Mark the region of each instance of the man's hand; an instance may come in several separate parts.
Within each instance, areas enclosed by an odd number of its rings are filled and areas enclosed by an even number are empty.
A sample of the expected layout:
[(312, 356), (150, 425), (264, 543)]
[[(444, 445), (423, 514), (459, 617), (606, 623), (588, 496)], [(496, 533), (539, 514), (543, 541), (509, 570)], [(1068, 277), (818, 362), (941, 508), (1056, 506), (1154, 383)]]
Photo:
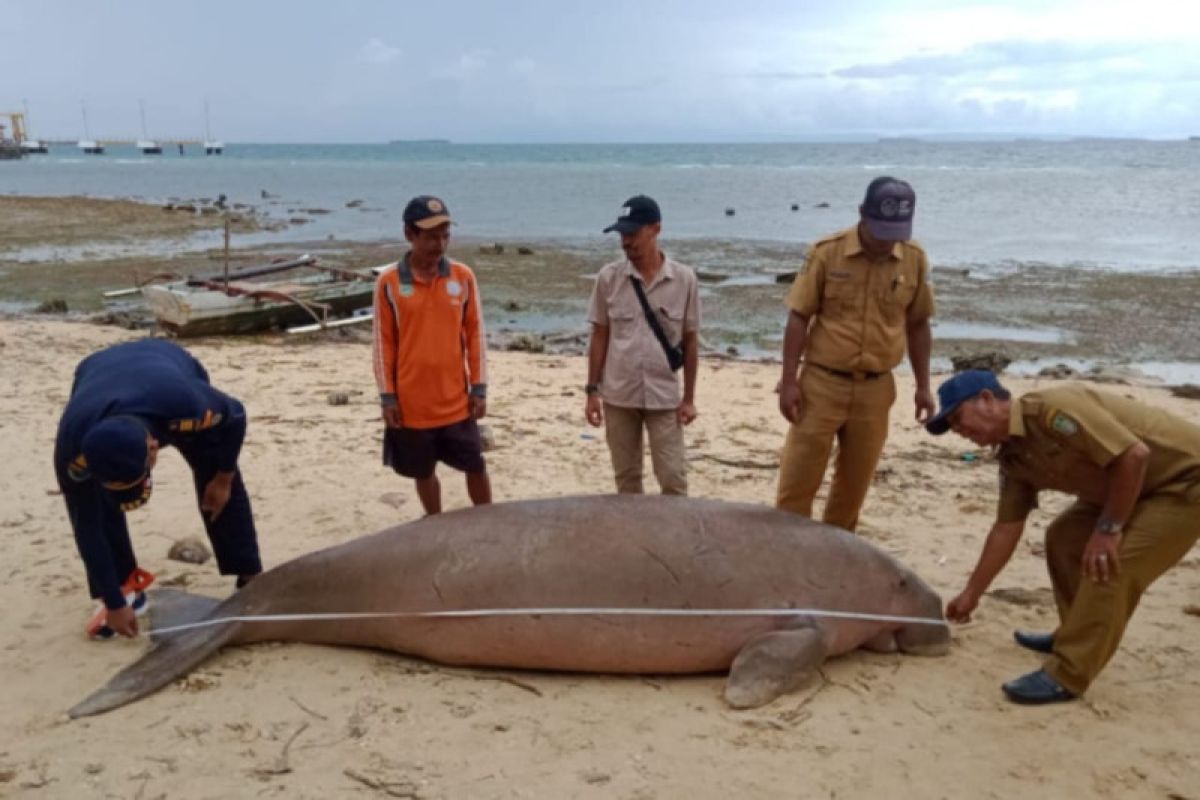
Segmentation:
[(218, 472), (206, 485), (200, 505), (202, 512), (208, 513), (210, 522), (215, 522), (227, 504), (231, 494), (234, 472)]
[(947, 604), (945, 613), (948, 620), (958, 623), (965, 623), (970, 621), (972, 612), (976, 609), (979, 601), (978, 595), (969, 589), (964, 589), (961, 593)]
[(592, 393), (587, 396), (585, 407), (585, 414), (588, 424), (594, 427), (598, 427), (602, 425), (603, 421), (603, 403), (602, 399), (598, 393)]
[(402, 417), (399, 405), (396, 405), (386, 405), (381, 407), (381, 414), (386, 426), (390, 428), (402, 428)]
[(803, 400), (799, 385), (794, 379), (790, 380), (785, 379), (781, 383), (779, 390), (779, 408), (781, 413), (790, 423), (795, 424), (799, 422), (803, 413)]
[(677, 417), (679, 422), (682, 426), (686, 426), (696, 419), (698, 413), (693, 402), (688, 401), (684, 401), (677, 407)]
[(936, 413), (936, 403), (932, 392), (929, 388), (922, 389), (918, 388), (914, 395), (915, 409), (915, 417), (918, 422), (923, 424), (929, 421)]
[(132, 606), (127, 604), (121, 608), (108, 610), (106, 625), (117, 633), (128, 638), (136, 637), (139, 633), (137, 616)]
[(472, 419), (478, 420), (484, 418), (487, 412), (487, 402), (485, 397), (470, 395), (470, 412)]
[(1121, 541), (1121, 535), (1110, 535), (1097, 532), (1093, 532), (1086, 545), (1082, 558), (1082, 569), (1085, 576), (1093, 581), (1104, 583), (1116, 578), (1120, 572), (1119, 549)]

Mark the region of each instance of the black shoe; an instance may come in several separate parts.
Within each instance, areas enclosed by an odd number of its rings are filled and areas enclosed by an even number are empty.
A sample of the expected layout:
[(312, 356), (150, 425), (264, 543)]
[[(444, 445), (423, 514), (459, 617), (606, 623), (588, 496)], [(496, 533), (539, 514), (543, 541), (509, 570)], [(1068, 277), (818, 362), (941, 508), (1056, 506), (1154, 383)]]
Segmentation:
[(1054, 643), (1054, 633), (1039, 633), (1020, 631), (1013, 631), (1013, 637), (1017, 644), (1027, 649), (1041, 653), (1048, 654), (1053, 653)]
[(1062, 686), (1044, 670), (1039, 669), (1003, 684), (1002, 688), (1008, 699), (1018, 704), (1037, 705), (1073, 700), (1076, 696)]

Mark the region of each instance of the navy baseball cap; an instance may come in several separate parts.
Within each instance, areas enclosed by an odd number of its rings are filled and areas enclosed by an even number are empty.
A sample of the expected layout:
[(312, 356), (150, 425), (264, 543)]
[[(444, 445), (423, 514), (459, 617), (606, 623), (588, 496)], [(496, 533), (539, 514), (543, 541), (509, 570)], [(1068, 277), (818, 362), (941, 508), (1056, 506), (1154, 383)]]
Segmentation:
[(912, 221), (915, 210), (916, 199), (914, 189), (906, 182), (887, 175), (875, 179), (868, 185), (860, 211), (868, 231), (876, 239), (884, 241), (906, 241), (912, 238)]
[(431, 196), (424, 195), (416, 197), (409, 201), (403, 212), (403, 222), (407, 225), (413, 225), (422, 229), (429, 229), (452, 221), (449, 212), (444, 202), (438, 198)]
[(975, 397), (985, 390), (995, 392), (1004, 391), (995, 374), (989, 370), (975, 369), (961, 372), (944, 381), (939, 387), (938, 393), (941, 410), (924, 426), (932, 435), (942, 435), (950, 429), (949, 418), (962, 403)]
[(661, 212), (657, 203), (650, 197), (643, 195), (637, 195), (627, 200), (624, 204), (615, 223), (604, 229), (604, 233), (616, 231), (622, 234), (632, 234), (639, 230), (646, 225), (660, 223), (662, 219)]
[(125, 511), (143, 505), (149, 498), (152, 488), (149, 467), (148, 433), (144, 424), (134, 416), (118, 416), (103, 420), (89, 430), (82, 440), (82, 453), (87, 470)]

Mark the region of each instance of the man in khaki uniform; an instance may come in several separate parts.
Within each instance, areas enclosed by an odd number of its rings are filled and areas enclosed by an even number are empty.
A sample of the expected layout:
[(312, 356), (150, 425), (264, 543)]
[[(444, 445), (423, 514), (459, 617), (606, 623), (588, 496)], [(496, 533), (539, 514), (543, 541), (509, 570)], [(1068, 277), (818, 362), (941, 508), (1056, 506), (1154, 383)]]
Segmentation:
[[(782, 454), (776, 506), (811, 518), (813, 501), (820, 487), (835, 437), (838, 443), (838, 456), (823, 520), (853, 532), (887, 437), (889, 410), (895, 399), (895, 385), (891, 370), (899, 364), (907, 347), (916, 382), (916, 417), (924, 423), (936, 410), (929, 384), (930, 321), (935, 309), (925, 253), (910, 237), (916, 198), (910, 185), (889, 176), (871, 181), (860, 209), (860, 224), (815, 243), (787, 298), (789, 312), (783, 347), (783, 366), (779, 402), (781, 414), (791, 423)], [(801, 357), (805, 366), (797, 379)]]
[(926, 426), (936, 436), (951, 429), (979, 445), (998, 445), (1001, 485), (997, 517), (965, 589), (947, 605), (946, 616), (953, 621), (968, 621), (980, 598), (1010, 558), (1021, 537), (1027, 515), (1037, 504), (1037, 492), (1048, 489), (1075, 495), (1077, 502), (1052, 522), (1045, 534), (1047, 564), (1061, 620), (1054, 634), (1014, 633), (1018, 644), (1050, 655), (1042, 668), (1002, 685), (1005, 694), (1016, 703), (1038, 704), (1070, 700), (1085, 691), (1113, 655), (1143, 592), (1164, 572), (1183, 558), (1200, 536), (1200, 427), (1148, 405), (1080, 384), (1066, 384), (1012, 399), (990, 371), (974, 370), (955, 375), (939, 388), (941, 411)]
[[(617, 221), (604, 232), (618, 231), (626, 258), (604, 266), (598, 275), (591, 298), (589, 316), (592, 332), (589, 350), (585, 416), (591, 426), (605, 425), (618, 493), (643, 493), (643, 428), (648, 433), (653, 469), (663, 494), (687, 494), (686, 464), (682, 429), (696, 418), (694, 395), (697, 374), (700, 313), (697, 277), (692, 269), (667, 257), (658, 247), (662, 213), (654, 200), (641, 194), (626, 201)], [(639, 288), (657, 326), (656, 332), (638, 294)], [(676, 370), (683, 367), (682, 395)]]

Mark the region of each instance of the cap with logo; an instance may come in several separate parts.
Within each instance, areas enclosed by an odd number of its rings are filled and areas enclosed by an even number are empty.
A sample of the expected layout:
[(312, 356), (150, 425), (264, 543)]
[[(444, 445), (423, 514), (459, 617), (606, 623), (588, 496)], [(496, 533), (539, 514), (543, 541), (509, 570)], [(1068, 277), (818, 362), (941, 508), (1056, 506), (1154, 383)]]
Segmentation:
[(875, 179), (868, 185), (860, 211), (865, 225), (871, 236), (884, 241), (904, 241), (912, 238), (912, 221), (915, 210), (916, 198), (911, 185), (904, 181), (888, 176), (884, 176)]
[(424, 195), (415, 197), (408, 203), (403, 212), (403, 222), (407, 225), (413, 225), (422, 229), (429, 229), (452, 221), (450, 215), (444, 202), (438, 198), (431, 196)]
[(643, 195), (637, 195), (627, 200), (620, 211), (616, 222), (603, 230), (606, 233), (615, 231), (622, 234), (632, 234), (639, 230), (646, 225), (662, 222), (661, 212), (657, 203), (650, 197)]
[(924, 425), (928, 431), (935, 435), (942, 435), (951, 428), (949, 418), (962, 403), (972, 399), (985, 390), (995, 393), (1004, 390), (995, 374), (989, 370), (975, 369), (961, 372), (944, 381), (938, 388), (940, 411)]

